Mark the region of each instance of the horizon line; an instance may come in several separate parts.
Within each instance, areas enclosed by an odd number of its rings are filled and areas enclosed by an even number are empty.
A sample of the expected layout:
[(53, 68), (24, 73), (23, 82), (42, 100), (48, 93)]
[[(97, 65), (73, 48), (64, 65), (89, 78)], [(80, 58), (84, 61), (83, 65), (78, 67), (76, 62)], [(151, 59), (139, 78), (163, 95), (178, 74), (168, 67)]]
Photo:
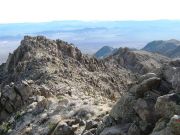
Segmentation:
[(134, 20), (129, 19), (125, 20), (58, 20), (42, 21), (34, 21), (30, 22), (32, 21), (18, 22), (3, 22), (1, 23), (0, 21), (0, 25), (16, 24), (33, 24), (44, 23), (59, 22), (72, 22), (70, 21), (74, 22), (72, 21), (77, 22), (95, 22), (93, 23), (98, 22), (144, 22), (159, 21), (180, 21), (180, 19), (151, 19), (147, 20), (149, 19), (143, 20)]

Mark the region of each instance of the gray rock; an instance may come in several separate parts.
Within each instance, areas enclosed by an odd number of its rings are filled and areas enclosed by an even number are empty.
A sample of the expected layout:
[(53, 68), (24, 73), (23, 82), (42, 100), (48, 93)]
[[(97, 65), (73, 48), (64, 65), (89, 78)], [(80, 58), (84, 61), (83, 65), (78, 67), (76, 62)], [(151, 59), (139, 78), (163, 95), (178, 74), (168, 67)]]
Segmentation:
[(94, 129), (91, 129), (85, 132), (83, 135), (95, 135), (96, 131), (96, 128), (92, 128)]
[(177, 91), (175, 92), (180, 92), (180, 84), (179, 86), (180, 82), (180, 69), (179, 65), (177, 68), (177, 65), (173, 64), (170, 63), (169, 65), (165, 65), (161, 71), (163, 73), (161, 73), (163, 78), (168, 82), (172, 84), (173, 88)]
[(135, 112), (133, 108), (133, 107), (136, 100), (136, 99), (133, 95), (129, 94), (124, 94), (126, 95), (122, 95), (122, 96), (116, 104), (115, 104), (110, 112), (110, 116), (116, 120), (125, 119), (133, 119), (134, 114), (135, 116)]
[(179, 125), (180, 121), (179, 123), (180, 119), (180, 116), (179, 115), (175, 115), (170, 119), (169, 123), (166, 121), (162, 121), (158, 122), (158, 125), (157, 123), (154, 131), (153, 129), (153, 132), (149, 135), (179, 135), (180, 133), (180, 123)]
[(22, 97), (23, 100), (27, 100), (31, 95), (32, 97), (32, 89), (27, 83), (27, 85), (23, 83), (19, 84), (16, 86), (14, 88), (18, 94)]
[(97, 128), (96, 133), (98, 135), (104, 130), (104, 129), (108, 127), (115, 126), (116, 124), (116, 120), (115, 122), (114, 118), (109, 115), (105, 115), (107, 116), (104, 116), (101, 123), (100, 122)]
[(158, 76), (154, 73), (149, 73), (145, 74), (141, 76), (140, 75), (139, 82), (141, 82), (148, 79), (153, 77), (157, 77)]
[(104, 116), (102, 121), (105, 126), (107, 127), (112, 126), (116, 124), (116, 121), (113, 119), (114, 118), (108, 115), (107, 115), (105, 116)]
[(174, 59), (170, 61), (169, 64), (171, 66), (176, 67), (180, 67), (180, 59)]
[(2, 96), (9, 99), (10, 101), (14, 101), (16, 97), (17, 94), (15, 90), (14, 91), (14, 87), (9, 87), (11, 86), (7, 85), (3, 88), (5, 89), (2, 89)]
[(140, 130), (145, 134), (147, 134), (151, 133), (154, 127), (153, 123), (149, 123), (145, 121), (141, 120), (138, 121)]
[(118, 125), (106, 128), (99, 134), (101, 135), (127, 135), (128, 130), (130, 126), (130, 124), (126, 124), (124, 125)]
[(82, 120), (79, 122), (79, 126), (83, 126), (87, 123), (83, 120)]
[(48, 99), (43, 99), (42, 101), (38, 102), (34, 110), (33, 109), (33, 114), (36, 115), (41, 113), (50, 106), (50, 101), (46, 100)]
[(92, 135), (94, 134), (89, 131), (86, 132), (82, 134), (85, 135)]
[(141, 119), (145, 121), (147, 120), (151, 112), (150, 112), (148, 107), (149, 107), (146, 101), (145, 100), (140, 98), (140, 99), (137, 100), (133, 108), (134, 108), (134, 109)]
[(177, 114), (175, 115), (180, 115), (180, 94), (172, 93), (174, 94), (169, 94), (162, 96), (158, 97), (157, 101), (155, 105), (155, 110), (161, 117), (170, 118), (174, 115)]
[(150, 135), (176, 135), (172, 133), (169, 128), (166, 128), (160, 131), (151, 133)]
[(151, 122), (155, 121), (156, 117), (155, 118), (154, 108), (152, 104), (152, 103), (149, 102), (143, 99), (139, 98), (136, 102), (133, 108), (134, 108), (134, 109), (139, 116), (143, 121)]
[(157, 132), (164, 129), (165, 127), (166, 129), (167, 124), (169, 121), (169, 119), (162, 118), (160, 119), (156, 122), (155, 128), (154, 126), (153, 132)]
[(0, 115), (0, 121), (3, 121), (7, 119), (10, 115), (9, 113), (4, 110), (1, 110)]
[(134, 124), (131, 124), (130, 129), (129, 127), (128, 134), (126, 135), (140, 135), (141, 133), (140, 129), (139, 128), (136, 124), (132, 123)]
[(58, 125), (58, 126), (55, 132), (54, 131), (54, 135), (75, 135), (74, 131), (73, 131), (72, 127), (71, 127), (66, 124), (62, 124)]
[(146, 80), (145, 80), (141, 83), (137, 85), (136, 85), (130, 89), (130, 92), (136, 96), (137, 97), (143, 97), (145, 92), (150, 91), (154, 89), (157, 89), (160, 84), (161, 81), (160, 78), (156, 77), (151, 77), (153, 78), (150, 78)]
[(96, 121), (90, 120), (91, 121), (87, 121), (86, 126), (86, 128), (84, 129), (88, 130), (93, 128), (97, 128), (98, 124)]
[(94, 111), (92, 107), (90, 106), (84, 106), (80, 108), (79, 108), (74, 112), (73, 116), (81, 119), (87, 119), (90, 117), (88, 116), (93, 116), (94, 115)]

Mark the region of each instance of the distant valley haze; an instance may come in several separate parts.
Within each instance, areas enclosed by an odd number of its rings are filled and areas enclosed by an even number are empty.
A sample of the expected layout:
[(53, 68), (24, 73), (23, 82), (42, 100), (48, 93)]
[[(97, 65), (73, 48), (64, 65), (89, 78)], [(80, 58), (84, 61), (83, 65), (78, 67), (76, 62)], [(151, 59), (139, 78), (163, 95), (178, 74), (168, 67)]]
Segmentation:
[(144, 47), (148, 43), (155, 40), (168, 40), (173, 39), (180, 40), (180, 15), (179, 0), (134, 0), (136, 1), (128, 0), (75, 0), (77, 1), (69, 0), (44, 0), (46, 1), (38, 0), (0, 0), (1, 7), (0, 12), (0, 63), (5, 62), (9, 52), (11, 52), (19, 46), (21, 41), (25, 35), (37, 36), (38, 35), (43, 35), (51, 39), (61, 39), (70, 43), (72, 43), (80, 49), (84, 53), (93, 54), (98, 50), (104, 46), (109, 46), (114, 48), (125, 47), (140, 49)]
[(51, 39), (60, 39), (72, 43), (85, 53), (92, 54), (96, 52), (99, 49), (104, 46), (110, 46), (116, 48), (122, 47), (126, 47), (140, 49), (144, 47), (148, 43), (154, 40), (164, 40), (175, 39), (179, 40), (180, 30), (180, 20), (155, 20), (153, 21), (57, 21), (37, 23), (18, 23), (4, 24), (0, 24), (0, 57), (1, 62), (5, 62), (9, 52), (11, 52), (19, 46), (21, 40), (23, 39), (24, 35), (30, 35), (32, 36), (43, 35)]

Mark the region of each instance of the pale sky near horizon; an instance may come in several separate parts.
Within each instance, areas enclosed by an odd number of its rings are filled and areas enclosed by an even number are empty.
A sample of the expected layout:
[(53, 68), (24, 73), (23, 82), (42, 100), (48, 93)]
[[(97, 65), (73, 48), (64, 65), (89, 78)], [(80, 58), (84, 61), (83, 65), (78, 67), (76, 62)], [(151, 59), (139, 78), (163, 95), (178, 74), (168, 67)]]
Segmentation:
[(82, 20), (86, 21), (115, 20), (160, 20), (158, 19), (180, 20), (180, 0), (0, 0), (0, 23), (4, 23), (27, 22), (42, 22), (46, 21), (65, 20)]

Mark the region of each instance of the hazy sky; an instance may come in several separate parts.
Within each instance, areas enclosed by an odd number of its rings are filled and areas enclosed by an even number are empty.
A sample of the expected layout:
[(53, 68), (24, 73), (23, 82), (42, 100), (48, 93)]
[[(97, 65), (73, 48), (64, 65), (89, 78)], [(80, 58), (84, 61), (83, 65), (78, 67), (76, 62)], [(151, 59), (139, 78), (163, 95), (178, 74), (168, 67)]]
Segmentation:
[(92, 20), (143, 20), (166, 19), (180, 19), (180, 0), (0, 0), (0, 23), (24, 22), (38, 22), (58, 20), (83, 20), (87, 21)]

